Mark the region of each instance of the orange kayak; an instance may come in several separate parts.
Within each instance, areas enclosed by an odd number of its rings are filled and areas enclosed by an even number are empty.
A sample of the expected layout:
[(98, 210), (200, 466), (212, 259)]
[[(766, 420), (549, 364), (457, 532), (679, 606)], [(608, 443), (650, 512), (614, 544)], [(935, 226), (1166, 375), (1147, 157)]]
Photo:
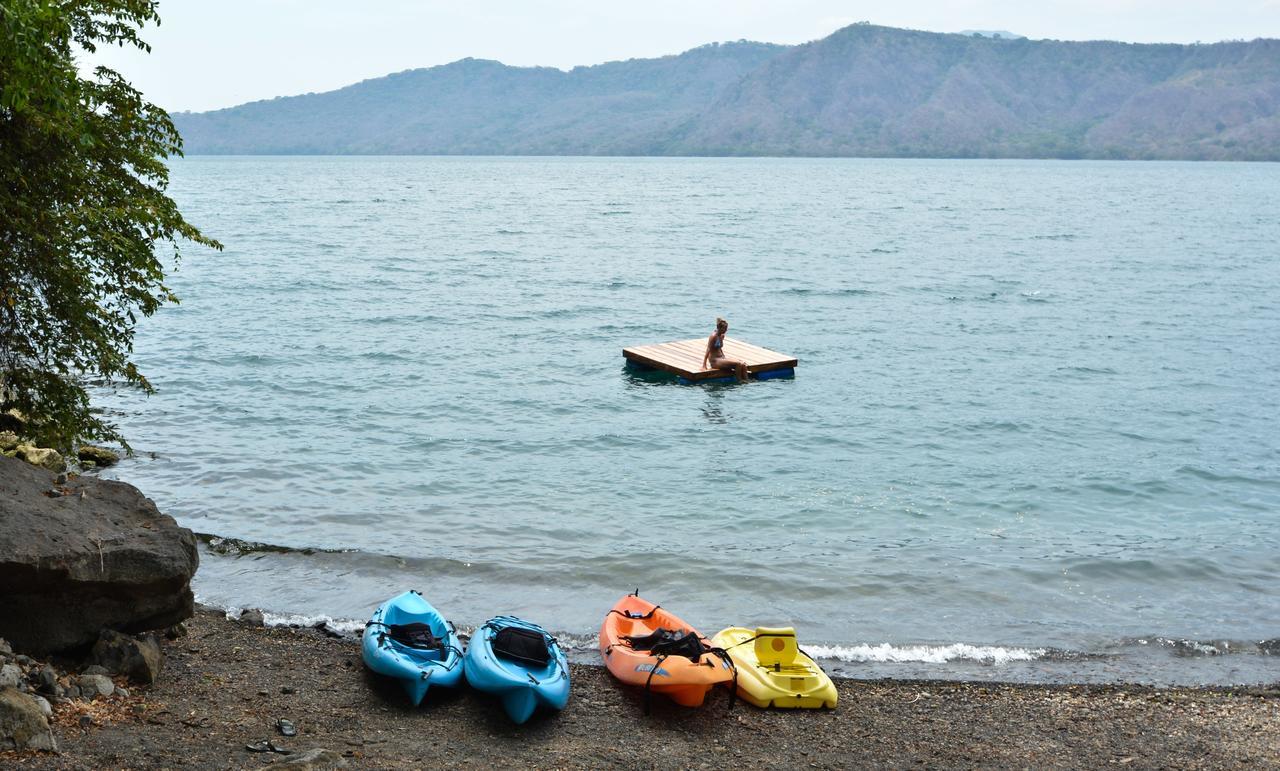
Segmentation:
[(706, 638), (677, 616), (635, 595), (627, 595), (618, 601), (605, 617), (600, 632), (600, 648), (605, 663), (611, 674), (624, 683), (646, 688), (646, 708), (648, 692), (664, 694), (680, 705), (694, 707), (701, 706), (707, 693), (716, 685), (730, 683), (733, 679), (732, 665), (725, 656), (712, 652)]

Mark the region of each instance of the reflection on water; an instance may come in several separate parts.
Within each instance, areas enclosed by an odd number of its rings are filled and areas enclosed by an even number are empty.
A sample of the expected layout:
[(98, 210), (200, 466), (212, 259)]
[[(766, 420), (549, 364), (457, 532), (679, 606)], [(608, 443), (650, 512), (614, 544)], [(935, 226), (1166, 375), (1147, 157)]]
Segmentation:
[(708, 422), (715, 424), (724, 424), (728, 422), (728, 418), (725, 413), (722, 405), (710, 402), (702, 408), (702, 413)]

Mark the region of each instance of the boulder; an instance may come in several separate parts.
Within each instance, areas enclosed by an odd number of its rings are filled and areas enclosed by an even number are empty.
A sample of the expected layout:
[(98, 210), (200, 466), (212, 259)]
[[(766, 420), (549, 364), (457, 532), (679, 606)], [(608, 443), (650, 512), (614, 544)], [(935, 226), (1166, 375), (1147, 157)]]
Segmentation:
[(80, 691), (81, 696), (86, 699), (92, 699), (99, 695), (104, 696), (109, 696), (113, 694), (115, 689), (114, 684), (108, 676), (96, 674), (87, 674), (78, 676), (76, 683)]
[(0, 688), (16, 688), (23, 679), (23, 671), (17, 664), (4, 664), (0, 669)]
[(66, 464), (61, 454), (55, 450), (46, 448), (40, 448), (28, 443), (17, 445), (15, 457), (33, 465), (55, 472), (61, 472), (66, 470)]
[(111, 449), (90, 445), (81, 445), (78, 450), (77, 454), (78, 458), (81, 462), (90, 462), (99, 466), (104, 467), (113, 465), (118, 462), (119, 456)]
[(253, 608), (247, 608), (242, 610), (239, 619), (240, 623), (255, 627), (263, 627), (265, 624), (265, 617), (261, 610)]
[(41, 696), (37, 695), (31, 696), (37, 704), (43, 716), (47, 719), (52, 717), (52, 706), (48, 700)]
[(14, 749), (56, 751), (57, 747), (47, 720), (39, 703), (35, 698), (11, 688), (0, 689), (0, 750)]
[(113, 630), (104, 630), (92, 650), (92, 659), (111, 673), (124, 675), (134, 682), (148, 685), (154, 683), (162, 668), (163, 659), (159, 645), (153, 637), (138, 638), (122, 634)]
[(97, 640), (102, 629), (138, 632), (167, 628), (192, 616), (194, 608), (190, 582), (199, 562), (193, 532), (179, 526), (130, 484), (83, 476), (70, 480), (62, 487), (66, 494), (50, 497), (45, 494), (54, 484), (54, 473), (12, 459), (0, 458), (0, 636), (8, 639), (16, 649), (38, 655), (86, 647)]
[(44, 666), (39, 672), (38, 677), (37, 690), (41, 693), (57, 696), (60, 692), (60, 688), (58, 682), (58, 676), (56, 670), (48, 666)]

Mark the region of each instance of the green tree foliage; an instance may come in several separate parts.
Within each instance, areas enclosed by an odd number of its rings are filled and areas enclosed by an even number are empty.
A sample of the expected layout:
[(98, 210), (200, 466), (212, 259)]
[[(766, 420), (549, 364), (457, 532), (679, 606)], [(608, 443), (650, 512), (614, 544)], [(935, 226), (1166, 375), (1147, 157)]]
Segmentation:
[(151, 0), (0, 0), (0, 371), (3, 407), (25, 412), (33, 439), (63, 449), (85, 439), (123, 440), (115, 427), (91, 409), (86, 383), (124, 383), (150, 392), (151, 385), (131, 360), (136, 321), (176, 298), (166, 286), (159, 245), (177, 261), (179, 239), (221, 248), (186, 221), (168, 195), (167, 157), (181, 154), (181, 140), (166, 112), (150, 103), (117, 72), (99, 66), (89, 78), (79, 76), (75, 57), (107, 44), (151, 49), (138, 35), (144, 24), (160, 21)]

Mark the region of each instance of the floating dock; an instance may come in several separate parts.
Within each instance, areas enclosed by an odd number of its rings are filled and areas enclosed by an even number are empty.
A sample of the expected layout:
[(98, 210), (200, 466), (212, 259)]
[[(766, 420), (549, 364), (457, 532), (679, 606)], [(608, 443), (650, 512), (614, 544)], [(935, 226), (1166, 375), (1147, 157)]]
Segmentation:
[[(623, 354), (629, 365), (642, 369), (659, 370), (674, 374), (685, 383), (736, 379), (733, 370), (702, 369), (701, 366), (707, 343), (706, 337), (625, 348)], [(793, 376), (798, 359), (726, 336), (723, 345), (724, 357), (746, 361), (749, 375), (761, 379)]]

